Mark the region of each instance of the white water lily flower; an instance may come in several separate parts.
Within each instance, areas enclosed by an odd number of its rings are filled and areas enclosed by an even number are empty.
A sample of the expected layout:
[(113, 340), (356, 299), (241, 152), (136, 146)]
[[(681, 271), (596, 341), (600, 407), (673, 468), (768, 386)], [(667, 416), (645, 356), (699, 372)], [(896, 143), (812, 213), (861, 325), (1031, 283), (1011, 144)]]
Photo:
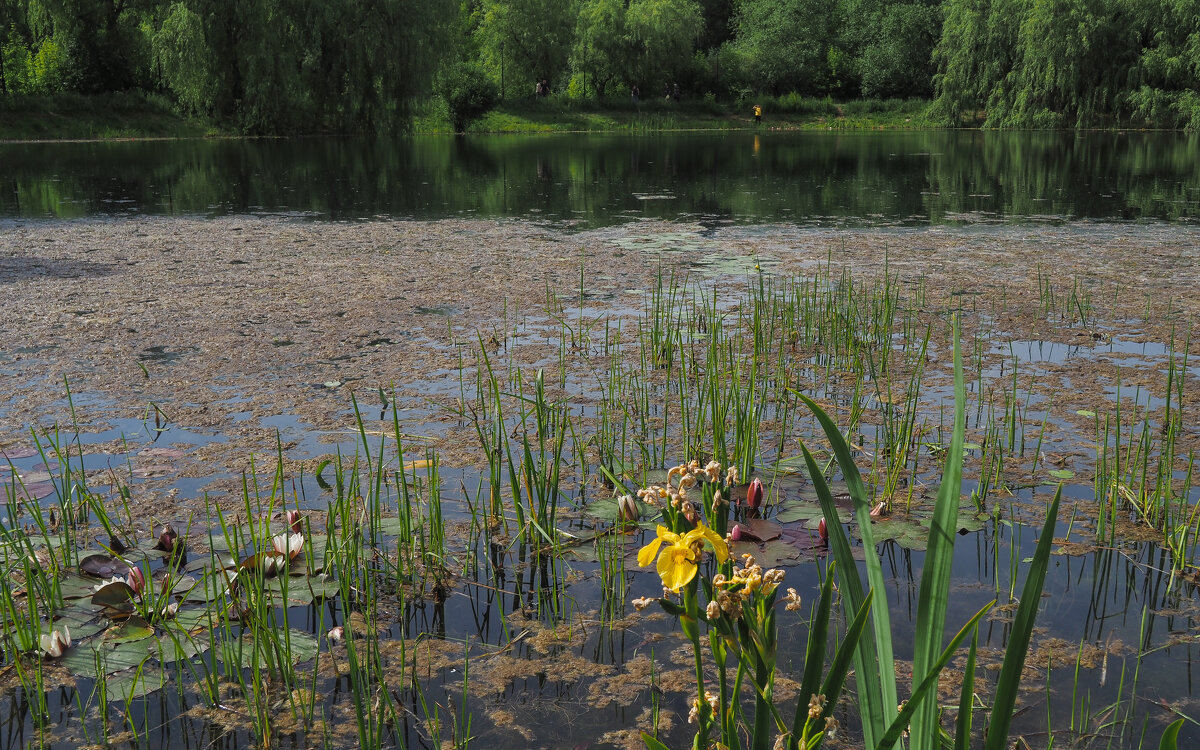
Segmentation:
[(287, 556), (289, 560), (296, 557), (303, 550), (304, 538), (302, 534), (285, 532), (272, 538), (272, 544), (275, 551)]
[(48, 657), (55, 658), (60, 656), (71, 646), (71, 638), (68, 627), (64, 625), (61, 632), (57, 630), (52, 630), (47, 634), (42, 634), (40, 640), (40, 649), (43, 654)]
[(275, 575), (281, 571), (288, 561), (286, 554), (280, 551), (266, 552), (259, 556), (260, 563), (262, 568), (263, 575), (268, 577)]
[(117, 583), (122, 583), (129, 585), (128, 581), (125, 577), (119, 576), (115, 576), (111, 578), (103, 579), (100, 583), (93, 586), (93, 591), (96, 593), (107, 586)]

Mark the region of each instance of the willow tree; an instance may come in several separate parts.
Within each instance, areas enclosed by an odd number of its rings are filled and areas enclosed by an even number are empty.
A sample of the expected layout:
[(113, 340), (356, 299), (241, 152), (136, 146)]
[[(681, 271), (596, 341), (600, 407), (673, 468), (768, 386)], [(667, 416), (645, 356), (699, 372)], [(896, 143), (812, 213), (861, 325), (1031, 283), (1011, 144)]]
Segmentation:
[(626, 9), (625, 0), (584, 0), (579, 11), (573, 46), (570, 56), (570, 67), (573, 73), (573, 81), (577, 81), (586, 93), (592, 93), (599, 97), (604, 97), (610, 83), (626, 78), (629, 74), (628, 63), (632, 49), (625, 27)]
[(569, 54), (572, 49), (578, 11), (577, 0), (483, 0), (477, 36), (483, 63), (497, 80), (520, 81), (522, 85), (506, 86), (506, 90), (526, 91), (532, 96), (536, 81), (546, 79), (554, 88), (562, 83), (563, 74), (567, 71)]
[(736, 35), (730, 46), (736, 57), (746, 84), (751, 89), (779, 94), (793, 91), (808, 94), (826, 93), (831, 77), (830, 58), (838, 22), (838, 3), (834, 0), (744, 0), (737, 8), (735, 20)]
[[(690, 61), (703, 28), (703, 18), (699, 5), (693, 0), (631, 0), (626, 13), (627, 35), (632, 52), (630, 60), (630, 77), (645, 86), (671, 83)], [(643, 90), (648, 96), (654, 92), (647, 88)]]

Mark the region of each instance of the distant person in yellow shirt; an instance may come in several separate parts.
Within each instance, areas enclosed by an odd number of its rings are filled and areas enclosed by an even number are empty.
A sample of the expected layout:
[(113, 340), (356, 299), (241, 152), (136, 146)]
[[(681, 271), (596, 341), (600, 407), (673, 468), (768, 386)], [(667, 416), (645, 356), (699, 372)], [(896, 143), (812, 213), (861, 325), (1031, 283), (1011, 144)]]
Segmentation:
[(756, 124), (760, 124), (762, 116), (762, 109), (761, 105), (756, 104), (753, 108), (754, 114)]

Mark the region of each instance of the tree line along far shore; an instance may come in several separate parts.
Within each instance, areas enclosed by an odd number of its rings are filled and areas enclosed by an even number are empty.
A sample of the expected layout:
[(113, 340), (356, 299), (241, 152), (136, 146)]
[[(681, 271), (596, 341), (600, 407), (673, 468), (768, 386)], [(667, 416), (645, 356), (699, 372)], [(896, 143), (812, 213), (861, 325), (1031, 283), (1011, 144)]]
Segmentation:
[(1189, 129), (1200, 127), (1200, 0), (321, 0), (0, 0), (0, 110), (52, 95), (141, 91), (183, 115), (205, 117), (241, 132), (384, 131), (404, 128), (422, 103), (445, 101), (456, 126), (498, 104), (542, 98), (624, 107), (654, 101), (707, 102), (719, 107), (796, 98), (928, 100), (930, 124), (1020, 128), (1068, 128), (1122, 124)]

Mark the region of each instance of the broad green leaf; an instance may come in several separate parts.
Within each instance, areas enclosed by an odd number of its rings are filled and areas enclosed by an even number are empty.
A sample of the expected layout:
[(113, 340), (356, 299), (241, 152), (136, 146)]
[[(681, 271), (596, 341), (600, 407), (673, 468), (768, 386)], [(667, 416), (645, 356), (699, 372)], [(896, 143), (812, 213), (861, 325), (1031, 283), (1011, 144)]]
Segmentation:
[[(944, 660), (934, 665), (938, 654), (942, 651), (946, 614), (948, 610), (951, 572), (961, 496), (962, 467), (966, 404), (965, 387), (959, 338), (959, 320), (956, 315), (953, 322), (953, 347), (955, 404), (953, 430), (928, 536), (927, 547), (919, 588), (913, 657), (913, 679), (932, 679), (935, 685)], [(912, 711), (910, 750), (934, 750), (939, 740), (938, 707), (935, 699), (925, 701), (915, 688), (904, 710)], [(891, 741), (883, 743), (882, 747), (891, 747), (899, 733)]]
[(1019, 689), (1021, 675), (1026, 658), (1048, 568), (1053, 536), (1062, 490), (1060, 485), (1048, 510), (1047, 515), (1026, 580), (1012, 627), (999, 676), (985, 742), (985, 750), (1003, 750), (1006, 744), (1013, 709)]
[(154, 629), (145, 620), (137, 616), (131, 616), (121, 623), (108, 628), (105, 632), (103, 638), (105, 642), (114, 644), (126, 642), (142, 641), (151, 637), (154, 633)]
[(169, 679), (166, 673), (155, 667), (144, 666), (140, 669), (132, 669), (112, 674), (106, 678), (107, 697), (110, 702), (120, 702), (127, 703), (137, 698), (141, 698), (165, 686)]

